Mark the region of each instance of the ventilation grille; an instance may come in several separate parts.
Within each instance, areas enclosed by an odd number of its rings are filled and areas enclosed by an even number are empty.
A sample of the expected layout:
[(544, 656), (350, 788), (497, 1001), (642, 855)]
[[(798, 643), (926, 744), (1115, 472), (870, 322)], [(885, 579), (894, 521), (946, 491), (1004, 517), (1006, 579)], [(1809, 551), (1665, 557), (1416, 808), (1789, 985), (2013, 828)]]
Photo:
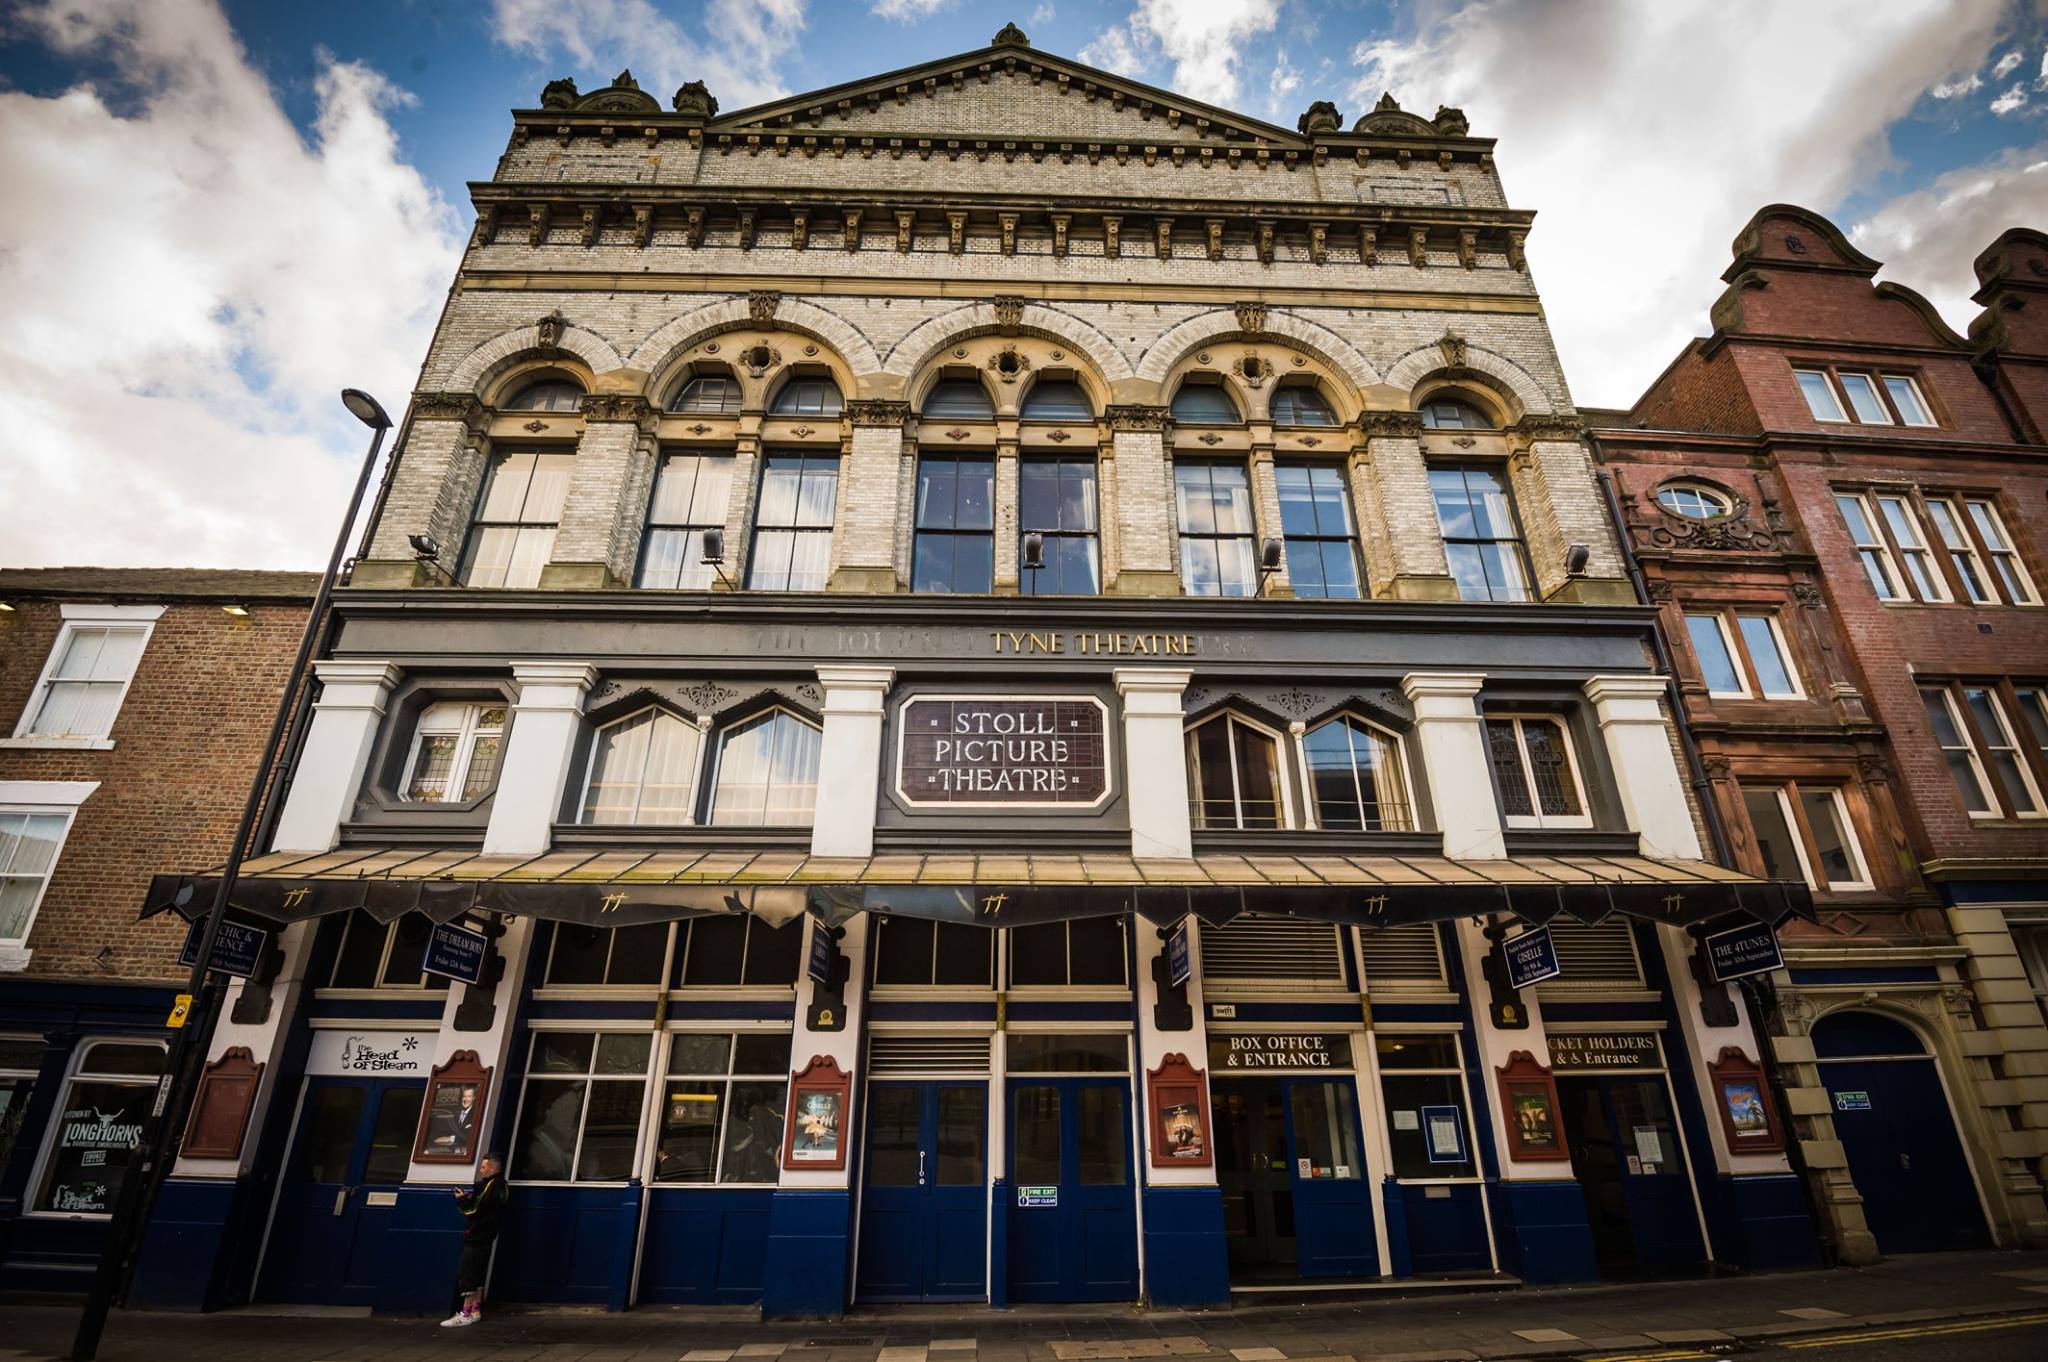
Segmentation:
[(1389, 983), (1443, 983), (1444, 973), (1438, 929), (1432, 922), (1361, 931), (1361, 941), (1368, 987)]
[(874, 1076), (928, 1073), (987, 1073), (990, 1068), (990, 1038), (984, 1034), (958, 1034), (926, 1035), (877, 1032), (871, 1035), (869, 1043), (869, 1073)]
[(1204, 926), (1201, 938), (1204, 977), (1209, 980), (1255, 980), (1342, 984), (1343, 976), (1339, 929), (1331, 924), (1289, 918), (1246, 915), (1220, 928)]
[(1559, 919), (1551, 921), (1550, 931), (1562, 973), (1553, 983), (1612, 982), (1641, 984), (1641, 968), (1629, 924), (1624, 919), (1612, 918), (1595, 926)]

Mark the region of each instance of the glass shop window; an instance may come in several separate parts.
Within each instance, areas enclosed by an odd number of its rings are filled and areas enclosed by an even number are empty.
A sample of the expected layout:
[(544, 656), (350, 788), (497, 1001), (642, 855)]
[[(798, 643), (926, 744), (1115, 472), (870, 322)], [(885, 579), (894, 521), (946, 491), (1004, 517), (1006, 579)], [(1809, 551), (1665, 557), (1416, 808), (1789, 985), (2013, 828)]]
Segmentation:
[(43, 1172), (33, 1207), (38, 1211), (85, 1216), (109, 1215), (142, 1134), (164, 1062), (165, 1046), (153, 1041), (96, 1040), (83, 1043), (49, 1126)]
[(1295, 1156), (1298, 1168), (1305, 1166), (1311, 1179), (1357, 1180), (1365, 1176), (1359, 1153), (1356, 1108), (1348, 1082), (1296, 1080), (1290, 1086)]
[(652, 986), (660, 983), (665, 974), (669, 924), (660, 922), (610, 928), (563, 922), (555, 924), (545, 976), (546, 983), (553, 986), (622, 985)]
[(1009, 1073), (1124, 1073), (1129, 1071), (1129, 1044), (1126, 1035), (1114, 1033), (1088, 1034), (1048, 1034), (1010, 1031), (1006, 1033), (1006, 1068)]
[(577, 1032), (537, 1032), (533, 1037), (510, 1168), (511, 1179), (530, 1182), (624, 1182), (634, 1174), (653, 1038), (649, 1033)]
[(882, 917), (877, 921), (875, 951), (875, 985), (993, 988), (995, 932), (975, 925), (902, 917)]
[(423, 913), (411, 912), (389, 923), (380, 923), (367, 912), (356, 910), (346, 917), (327, 987), (339, 989), (446, 989), (450, 983), (446, 977), (424, 973), (422, 966), (433, 924)]
[(0, 1172), (7, 1168), (20, 1131), (25, 1111), (41, 1067), (44, 1043), (40, 1037), (24, 1036), (0, 1036)]
[(1089, 986), (1126, 987), (1127, 981), (1124, 917), (1103, 916), (1009, 928), (1009, 969), (1011, 986)]
[(678, 924), (681, 935), (679, 977), (680, 986), (794, 986), (800, 969), (803, 943), (803, 919), (799, 917), (777, 927), (753, 915), (722, 915), (690, 919)]
[(683, 1032), (670, 1037), (660, 1130), (653, 1180), (666, 1183), (773, 1184), (777, 1181), (791, 1040), (788, 1031), (705, 1034)]
[(1456, 1037), (1449, 1034), (1382, 1033), (1376, 1038), (1382, 1097), (1395, 1177), (1403, 1179), (1471, 1178), (1477, 1175)]

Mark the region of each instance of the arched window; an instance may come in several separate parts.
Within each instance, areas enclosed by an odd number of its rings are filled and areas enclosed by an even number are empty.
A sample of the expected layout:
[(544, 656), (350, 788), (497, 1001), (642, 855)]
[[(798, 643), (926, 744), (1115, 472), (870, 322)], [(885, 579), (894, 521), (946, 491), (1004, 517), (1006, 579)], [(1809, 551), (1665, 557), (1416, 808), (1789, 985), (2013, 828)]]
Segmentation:
[(1717, 490), (1694, 484), (1673, 484), (1660, 488), (1656, 494), (1657, 504), (1676, 515), (1697, 520), (1711, 520), (1727, 516), (1733, 511), (1732, 500)]
[(1339, 716), (1311, 730), (1304, 739), (1308, 783), (1312, 794), (1319, 827), (1347, 831), (1407, 831), (1412, 825), (1398, 745), (1387, 735), (1351, 716)]
[(1027, 394), (1021, 413), (1023, 419), (1074, 421), (1092, 419), (1095, 411), (1086, 393), (1076, 381), (1068, 380), (1040, 379)]
[(503, 411), (575, 412), (579, 409), (583, 393), (582, 387), (572, 379), (548, 378), (528, 384), (500, 406)]
[(712, 825), (801, 826), (810, 824), (814, 813), (821, 735), (818, 729), (786, 710), (776, 709), (736, 725), (722, 734), (710, 814)]
[(1420, 409), (1425, 429), (1437, 430), (1490, 430), (1496, 428), (1495, 422), (1474, 404), (1454, 396), (1447, 396), (1426, 401)]
[(724, 374), (700, 374), (689, 378), (677, 391), (667, 407), (670, 412), (705, 414), (737, 414), (741, 408), (741, 386), (735, 378)]
[(770, 414), (780, 416), (839, 416), (843, 409), (843, 398), (837, 385), (831, 378), (798, 375), (788, 380), (777, 393), (770, 409)]
[(1235, 424), (1241, 419), (1232, 397), (1219, 383), (1190, 381), (1182, 384), (1171, 402), (1171, 413), (1175, 421), (1186, 424)]
[(650, 708), (600, 729), (595, 736), (580, 821), (589, 824), (674, 825), (689, 822), (700, 748), (697, 726), (663, 709)]
[(1284, 425), (1315, 426), (1333, 426), (1337, 424), (1335, 414), (1327, 401), (1317, 389), (1304, 383), (1278, 389), (1272, 397), (1271, 416), (1273, 423)]
[(1273, 737), (1235, 715), (1225, 713), (1197, 725), (1187, 733), (1193, 827), (1200, 828), (1245, 829), (1273, 829), (1283, 825), (1278, 745)]
[(994, 414), (993, 405), (985, 389), (974, 379), (944, 379), (935, 385), (925, 397), (921, 410), (923, 417), (965, 420), (993, 420)]

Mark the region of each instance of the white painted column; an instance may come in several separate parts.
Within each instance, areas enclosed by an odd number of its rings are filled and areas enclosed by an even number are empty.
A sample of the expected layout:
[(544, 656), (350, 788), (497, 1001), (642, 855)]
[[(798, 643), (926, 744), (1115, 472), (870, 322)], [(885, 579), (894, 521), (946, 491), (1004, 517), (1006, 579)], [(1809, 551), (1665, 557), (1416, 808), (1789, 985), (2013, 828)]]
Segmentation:
[(1472, 1010), (1483, 1089), (1473, 1095), (1490, 1122), (1504, 1180), (1553, 1180), (1572, 1177), (1570, 1163), (1558, 1160), (1520, 1161), (1513, 1158), (1496, 1070), (1507, 1065), (1514, 1051), (1526, 1051), (1547, 1068), (1550, 1062), (1540, 1000), (1534, 987), (1518, 991), (1529, 1024), (1526, 1030), (1503, 1030), (1493, 1027), (1488, 1002), (1492, 994), (1482, 966), (1490, 947), (1478, 919), (1462, 918), (1454, 923), (1461, 957), (1465, 994)]
[[(476, 1146), (477, 1156), (495, 1152), (507, 1159), (511, 1151), (504, 1147), (512, 1131), (494, 1127), (500, 1097), (526, 1057), (509, 1053), (509, 1043), (537, 923), (529, 917), (506, 918), (506, 930), (496, 943), (504, 966), (494, 993), (495, 1013), (491, 1028), (481, 1031), (456, 1031), (455, 1019), (469, 988), (459, 981), (451, 981), (427, 1073), (447, 1064), (457, 1051), (475, 1051), (481, 1064), (490, 1071), (489, 1088), (484, 1097)], [(461, 1164), (411, 1162), (407, 1182), (467, 1185), (475, 1180), (475, 1161)], [(666, 1056), (657, 1054), (655, 1073), (665, 1072)], [(660, 1051), (661, 1034), (656, 1034), (656, 1051)]]
[[(819, 987), (807, 974), (799, 980), (789, 1067), (792, 1074), (802, 1072), (814, 1057), (828, 1057), (850, 1078), (849, 1101), (842, 1115), (841, 1142), (845, 1153), (844, 1166), (838, 1169), (782, 1168), (777, 1181), (780, 1187), (812, 1190), (849, 1188), (854, 1164), (850, 1143), (855, 1137), (854, 1112), (863, 1103), (862, 1075), (858, 1069), (865, 1003), (866, 953), (874, 917), (864, 912), (846, 921), (838, 947), (847, 959), (848, 973), (843, 998), (846, 1014), (841, 1027), (834, 1031), (813, 1031), (809, 1025), (810, 1012)], [(829, 931), (816, 917), (806, 917), (808, 932)], [(820, 1268), (838, 1272), (837, 1264)]]
[(581, 726), (585, 697), (597, 678), (596, 669), (584, 663), (513, 662), (512, 670), (521, 690), (515, 706), (483, 848), (485, 855), (536, 855), (549, 850), (552, 825), (559, 813), (567, 776)]
[[(1200, 932), (1190, 924), (1191, 975), (1184, 989), (1192, 1015), (1192, 1029), (1176, 1032), (1161, 1032), (1154, 1024), (1154, 1009), (1160, 994), (1152, 972), (1152, 960), (1164, 953), (1166, 944), (1153, 923), (1135, 914), (1128, 919), (1136, 936), (1138, 1049), (1141, 1077), (1159, 1066), (1169, 1052), (1183, 1054), (1193, 1068), (1204, 1071), (1205, 1100), (1214, 1101), (1208, 1066)], [(1146, 1179), (1150, 1186), (1214, 1186), (1217, 1182), (1213, 1155), (1215, 1135), (1213, 1117), (1206, 1135), (1212, 1155), (1209, 1166), (1160, 1166), (1151, 1162), (1150, 1093), (1146, 1092), (1137, 1114), (1141, 1142), (1147, 1162)]]
[[(1673, 997), (1674, 1008), (1689, 1052), (1689, 1070), (1704, 1109), (1716, 1167), (1722, 1173), (1748, 1176), (1790, 1173), (1789, 1158), (1783, 1153), (1748, 1154), (1731, 1149), (1719, 1113), (1721, 1098), (1707, 1066), (1718, 1060), (1723, 1047), (1739, 1048), (1750, 1061), (1761, 1064), (1764, 1058), (1759, 1037), (1754, 1032), (1746, 1009), (1737, 1004), (1735, 1026), (1709, 1028), (1702, 1017), (1700, 988), (1690, 969), (1691, 937), (1681, 929), (1657, 923), (1654, 928)], [(1681, 1070), (1673, 1062), (1667, 1046), (1666, 1065), (1675, 1082), (1681, 1078)]]
[(882, 736), (885, 700), (895, 672), (888, 666), (821, 666), (816, 670), (824, 690), (823, 725), (811, 850), (817, 856), (866, 858), (872, 854), (882, 759)]
[(1123, 706), (1126, 798), (1132, 838), (1132, 856), (1142, 859), (1185, 859), (1193, 856), (1188, 797), (1184, 728), (1183, 694), (1192, 676), (1188, 669), (1133, 667), (1116, 669), (1113, 675)]
[(1697, 859), (1703, 855), (1673, 748), (1672, 736), (1661, 703), (1667, 688), (1662, 677), (1638, 674), (1595, 676), (1586, 681), (1583, 689), (1592, 702), (1630, 827), (1639, 835), (1641, 852), (1644, 856)]
[(321, 688), (272, 842), (272, 851), (328, 852), (338, 844), (340, 826), (353, 807), (391, 690), (399, 678), (399, 668), (387, 661), (327, 660), (311, 664)]
[(1402, 687), (1416, 714), (1416, 733), (1438, 827), (1443, 836), (1445, 856), (1463, 859), (1504, 859), (1506, 854), (1503, 830), (1492, 782), (1478, 700), (1484, 675), (1464, 673), (1414, 673), (1403, 678)]

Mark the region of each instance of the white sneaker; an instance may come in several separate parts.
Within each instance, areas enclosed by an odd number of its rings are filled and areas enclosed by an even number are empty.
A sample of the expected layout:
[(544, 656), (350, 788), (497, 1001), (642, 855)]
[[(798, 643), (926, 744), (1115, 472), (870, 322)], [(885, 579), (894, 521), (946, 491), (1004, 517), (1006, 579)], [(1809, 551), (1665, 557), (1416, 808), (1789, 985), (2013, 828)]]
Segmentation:
[(441, 1322), (441, 1327), (464, 1327), (475, 1324), (480, 1320), (480, 1312), (471, 1314), (458, 1312), (458, 1313)]

